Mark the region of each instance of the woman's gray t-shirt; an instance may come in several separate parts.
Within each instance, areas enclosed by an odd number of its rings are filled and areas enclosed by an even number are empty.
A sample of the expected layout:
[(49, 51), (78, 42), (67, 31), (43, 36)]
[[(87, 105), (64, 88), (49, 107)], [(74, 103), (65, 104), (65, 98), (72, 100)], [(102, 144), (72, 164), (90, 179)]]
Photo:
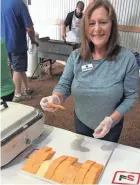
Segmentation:
[[(76, 114), (80, 121), (81, 121), (90, 128), (94, 130), (106, 116), (110, 116), (115, 110), (120, 112), (122, 118), (127, 111), (128, 111), (135, 102), (138, 96), (139, 76), (139, 72), (135, 57), (132, 52), (122, 47), (120, 52), (115, 61), (111, 61), (104, 59), (99, 60), (95, 60), (91, 59), (92, 60), (84, 61), (79, 59), (80, 54), (79, 50), (73, 51), (69, 58), (67, 62), (63, 73), (56, 87), (53, 92), (59, 92), (63, 93), (64, 97), (67, 98), (70, 94), (74, 97), (75, 105), (75, 110)], [(87, 70), (85, 68), (87, 64)]]

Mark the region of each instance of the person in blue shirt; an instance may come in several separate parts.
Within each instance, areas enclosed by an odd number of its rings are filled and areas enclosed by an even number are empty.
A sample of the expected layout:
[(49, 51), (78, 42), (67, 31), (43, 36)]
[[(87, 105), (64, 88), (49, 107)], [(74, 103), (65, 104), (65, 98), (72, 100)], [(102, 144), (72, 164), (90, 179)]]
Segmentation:
[[(27, 45), (26, 34), (27, 32), (33, 44), (38, 44), (35, 38), (35, 34), (33, 24), (27, 7), (23, 1), (24, 0), (2, 0), (1, 3), (1, 36), (4, 41), (5, 42), (7, 51), (8, 51), (10, 63), (13, 70), (13, 79), (15, 86), (15, 95), (13, 99), (13, 101), (17, 102), (25, 100), (31, 99), (31, 94), (33, 93), (33, 89), (29, 89), (28, 82), (26, 74), (27, 68)], [(23, 93), (22, 90), (22, 83), (24, 87)]]
[(60, 79), (51, 96), (45, 97), (39, 102), (44, 111), (54, 112), (58, 109), (51, 107), (50, 103), (58, 104), (62, 104), (70, 94), (74, 97), (75, 113), (75, 117), (74, 121), (76, 133), (82, 134), (91, 137), (99, 138), (107, 141), (118, 142), (123, 126), (123, 118), (125, 113), (129, 111), (136, 101), (138, 97), (139, 77), (138, 66), (134, 54), (126, 48), (120, 46), (118, 40), (118, 29), (115, 11), (110, 2), (106, 0), (96, 0), (88, 6), (84, 13), (82, 21), (82, 28), (81, 45), (80, 49), (73, 51), (66, 64), (63, 74)]

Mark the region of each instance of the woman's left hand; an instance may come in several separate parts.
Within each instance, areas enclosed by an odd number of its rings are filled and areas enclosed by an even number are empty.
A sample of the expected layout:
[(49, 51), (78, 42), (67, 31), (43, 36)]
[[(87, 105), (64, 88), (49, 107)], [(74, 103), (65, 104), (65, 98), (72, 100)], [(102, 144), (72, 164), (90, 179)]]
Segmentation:
[(96, 138), (102, 138), (110, 131), (113, 121), (111, 117), (105, 117), (105, 118), (94, 131), (93, 136)]

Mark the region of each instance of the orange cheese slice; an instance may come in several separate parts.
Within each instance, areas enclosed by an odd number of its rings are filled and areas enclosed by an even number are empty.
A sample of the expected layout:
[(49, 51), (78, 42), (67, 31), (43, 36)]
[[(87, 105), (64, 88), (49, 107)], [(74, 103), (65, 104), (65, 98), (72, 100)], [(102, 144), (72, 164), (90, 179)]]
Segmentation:
[(55, 153), (55, 151), (51, 150), (52, 151), (48, 151), (43, 153), (43, 152), (38, 155), (37, 154), (37, 159), (35, 160), (40, 162), (41, 161), (42, 162), (51, 158)]
[(73, 183), (76, 184), (82, 184), (86, 175), (86, 173), (89, 171), (90, 167), (96, 162), (92, 161), (89, 160), (84, 163), (82, 165), (76, 174), (76, 175), (75, 179)]
[(60, 183), (62, 183), (66, 175), (68, 169), (70, 165), (78, 161), (78, 159), (74, 157), (69, 157), (61, 163), (57, 168), (54, 174), (53, 175), (52, 179), (50, 180)]
[(27, 160), (24, 165), (22, 169), (23, 170), (28, 172), (34, 174), (37, 172), (41, 165), (43, 161), (47, 160), (48, 159), (49, 159), (54, 155), (55, 151), (51, 151), (53, 150), (49, 151), (48, 151), (44, 153), (42, 151), (42, 154), (41, 152), (39, 156), (38, 154), (36, 159), (34, 155), (34, 158), (31, 158), (27, 159)]
[(80, 163), (75, 163), (72, 165), (70, 165), (68, 169), (65, 177), (62, 183), (65, 184), (73, 184), (74, 180), (76, 176), (77, 171), (78, 171), (82, 164)]
[(51, 103), (49, 103), (48, 106), (52, 108), (56, 108), (60, 109), (65, 110), (65, 108), (63, 106)]
[(44, 177), (48, 179), (50, 179), (54, 176), (53, 175), (55, 172), (57, 168), (62, 162), (68, 158), (68, 156), (63, 156), (65, 155), (61, 156), (58, 158), (54, 160), (53, 161), (50, 165), (47, 172), (46, 173)]
[(35, 174), (39, 168), (42, 162), (38, 163), (40, 162), (37, 163), (33, 160), (28, 160), (24, 165), (22, 169), (22, 170), (30, 173)]
[(47, 152), (53, 149), (50, 147), (44, 147), (42, 148), (38, 150), (37, 150), (30, 155), (29, 158), (32, 159), (36, 160), (38, 157), (39, 156), (43, 153)]
[(102, 164), (96, 163), (94, 164), (93, 164), (87, 173), (84, 179), (83, 184), (96, 184), (101, 173), (104, 167)]

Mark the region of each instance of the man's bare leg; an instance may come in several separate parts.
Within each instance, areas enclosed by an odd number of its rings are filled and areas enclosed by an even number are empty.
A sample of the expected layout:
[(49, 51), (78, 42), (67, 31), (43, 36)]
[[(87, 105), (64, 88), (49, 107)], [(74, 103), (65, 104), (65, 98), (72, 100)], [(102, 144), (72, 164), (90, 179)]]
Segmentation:
[(13, 77), (13, 81), (15, 85), (15, 96), (21, 96), (21, 91), (22, 77), (21, 72), (15, 72), (14, 70)]
[(25, 72), (22, 72), (22, 81), (24, 88), (24, 94), (32, 95), (31, 94), (35, 91), (33, 89), (29, 88), (27, 75), (26, 74)]
[(14, 72), (13, 75), (13, 79), (15, 86), (15, 95), (13, 99), (14, 102), (19, 102), (31, 99), (32, 97), (26, 93), (27, 94), (22, 94), (21, 86), (23, 82), (23, 77), (22, 72)]
[(29, 89), (28, 82), (28, 80), (25, 72), (23, 72), (21, 73), (22, 77), (22, 82), (25, 89)]

